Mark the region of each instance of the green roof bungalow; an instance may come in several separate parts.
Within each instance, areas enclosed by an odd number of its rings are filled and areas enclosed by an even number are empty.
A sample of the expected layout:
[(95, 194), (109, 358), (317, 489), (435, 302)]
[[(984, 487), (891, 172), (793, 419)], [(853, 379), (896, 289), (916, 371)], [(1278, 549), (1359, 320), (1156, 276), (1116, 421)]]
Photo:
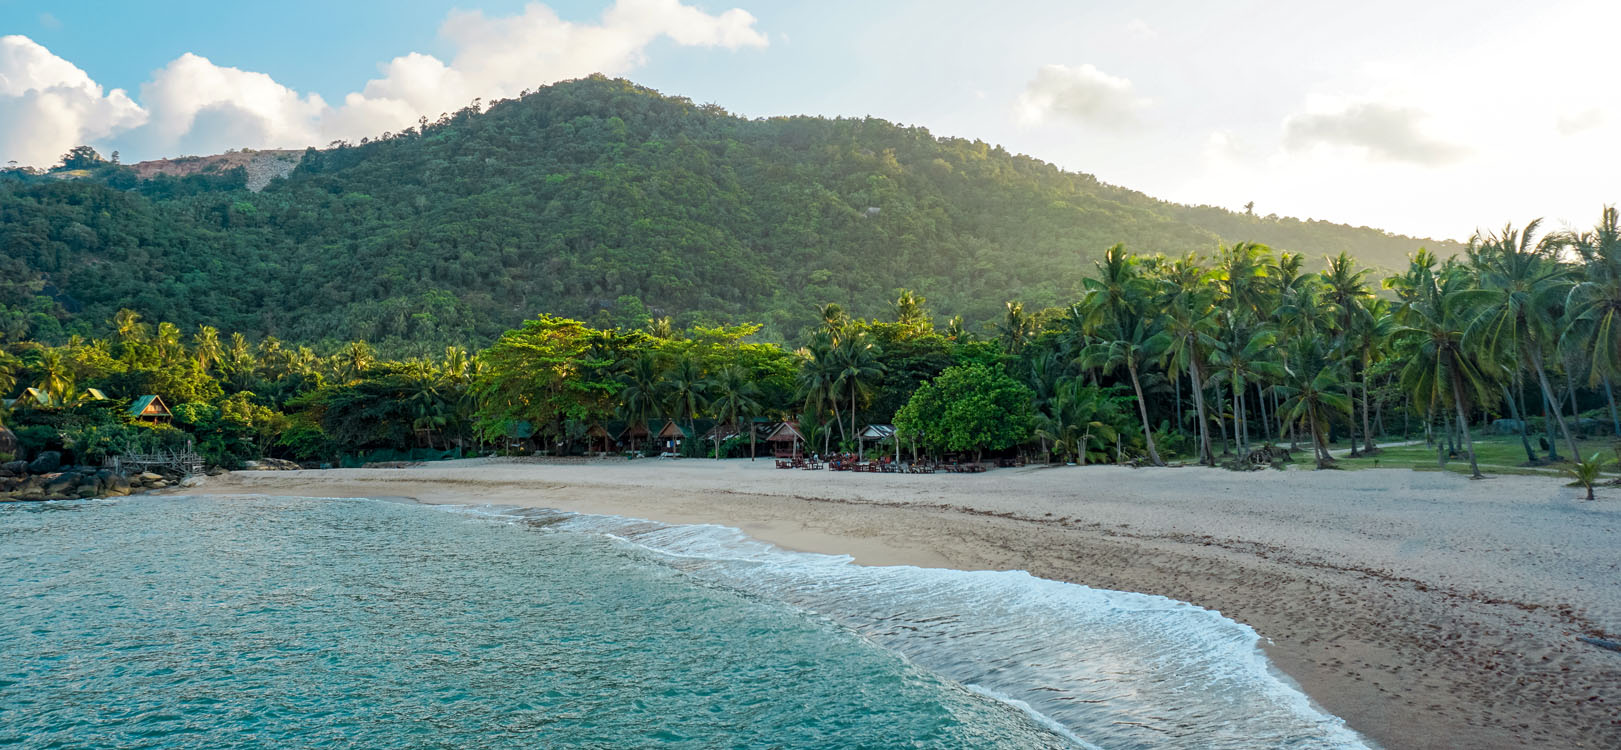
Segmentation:
[(172, 413), (158, 395), (141, 395), (134, 400), (126, 413), (138, 420), (154, 422), (167, 423), (172, 420)]

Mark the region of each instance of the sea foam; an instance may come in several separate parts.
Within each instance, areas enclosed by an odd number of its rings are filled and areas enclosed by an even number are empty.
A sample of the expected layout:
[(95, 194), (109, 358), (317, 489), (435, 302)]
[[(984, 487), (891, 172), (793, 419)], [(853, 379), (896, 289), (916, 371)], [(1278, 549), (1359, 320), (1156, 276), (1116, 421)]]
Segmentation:
[(786, 604), (824, 618), (970, 689), (1021, 708), (1085, 748), (1369, 748), (1369, 742), (1313, 702), (1270, 664), (1253, 629), (1213, 611), (1166, 597), (1100, 589), (1039, 578), (1022, 571), (962, 571), (899, 566), (860, 566), (847, 557), (788, 551), (749, 537), (737, 529), (714, 525), (677, 525), (611, 516), (489, 506), (441, 506), (451, 510), (529, 524), (552, 531), (603, 535), (651, 552), (700, 581)]

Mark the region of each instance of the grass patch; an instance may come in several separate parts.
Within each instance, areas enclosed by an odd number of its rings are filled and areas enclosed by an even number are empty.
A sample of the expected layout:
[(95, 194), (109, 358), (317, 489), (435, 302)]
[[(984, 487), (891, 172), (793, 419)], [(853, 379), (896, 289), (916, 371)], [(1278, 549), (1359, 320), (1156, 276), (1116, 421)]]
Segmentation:
[[(1561, 442), (1559, 446), (1562, 463), (1528, 467), (1525, 452), (1518, 436), (1492, 436), (1478, 437), (1474, 442), (1476, 458), (1483, 474), (1532, 475), (1563, 477), (1562, 467), (1573, 465), (1568, 446)], [(1469, 464), (1466, 458), (1449, 459), (1444, 469), (1437, 465), (1437, 447), (1420, 444), (1385, 448), (1377, 455), (1357, 458), (1341, 457), (1336, 462), (1342, 469), (1403, 468), (1424, 471), (1444, 470), (1469, 475)], [(1616, 441), (1608, 438), (1577, 441), (1584, 457), (1590, 457), (1597, 452), (1604, 461), (1613, 461), (1616, 456)], [(1539, 457), (1546, 456), (1533, 435), (1532, 447)], [(1349, 447), (1347, 443), (1335, 447), (1336, 456)]]

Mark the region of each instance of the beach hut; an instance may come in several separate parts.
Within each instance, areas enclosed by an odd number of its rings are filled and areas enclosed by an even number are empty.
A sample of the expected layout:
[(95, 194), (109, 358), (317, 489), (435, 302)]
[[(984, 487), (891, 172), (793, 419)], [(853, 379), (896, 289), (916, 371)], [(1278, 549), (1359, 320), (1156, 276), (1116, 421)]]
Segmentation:
[[(868, 424), (858, 434), (858, 449), (859, 457), (864, 461), (864, 449), (867, 443), (871, 442), (875, 443), (894, 438), (895, 432), (894, 425), (882, 424)], [(897, 449), (897, 461), (898, 459), (898, 447)]]
[(668, 420), (654, 436), (666, 452), (673, 453), (679, 453), (680, 447), (689, 436), (685, 428), (680, 425), (674, 420)]
[(587, 449), (588, 453), (607, 453), (613, 451), (615, 442), (613, 434), (600, 423), (593, 423), (586, 434)]
[(627, 446), (629, 450), (635, 451), (645, 447), (653, 433), (650, 422), (644, 421), (636, 421), (628, 423), (615, 434), (618, 442)]
[(797, 458), (801, 451), (800, 447), (804, 439), (798, 428), (797, 422), (791, 421), (786, 421), (778, 424), (765, 436), (764, 440), (771, 448), (774, 456), (778, 458)]
[(169, 409), (158, 395), (143, 395), (136, 398), (127, 411), (129, 415), (139, 420), (161, 423), (166, 423), (172, 421), (172, 414)]

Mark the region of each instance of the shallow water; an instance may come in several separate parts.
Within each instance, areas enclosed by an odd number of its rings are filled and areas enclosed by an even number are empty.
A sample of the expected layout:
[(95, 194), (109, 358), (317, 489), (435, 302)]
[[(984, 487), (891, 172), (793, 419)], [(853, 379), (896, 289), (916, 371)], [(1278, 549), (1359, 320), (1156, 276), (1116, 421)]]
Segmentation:
[(886, 747), (1356, 747), (1358, 739), (1270, 672), (1250, 630), (1188, 604), (1044, 581), (1021, 574), (860, 567), (840, 558), (782, 552), (720, 527), (666, 525), (617, 518), (470, 506), (451, 508), (366, 500), (138, 498), (120, 501), (11, 505), (0, 514), (0, 746), (39, 747)]

